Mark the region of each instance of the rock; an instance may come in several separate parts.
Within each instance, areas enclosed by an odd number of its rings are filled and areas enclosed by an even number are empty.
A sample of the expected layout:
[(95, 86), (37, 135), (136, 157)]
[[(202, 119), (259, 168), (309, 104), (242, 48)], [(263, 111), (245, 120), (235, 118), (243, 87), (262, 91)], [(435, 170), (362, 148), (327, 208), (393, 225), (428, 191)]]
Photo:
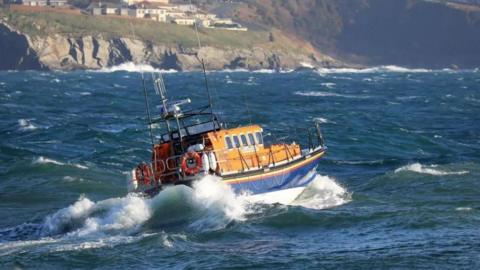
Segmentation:
[(207, 70), (236, 69), (272, 69), (276, 70), (289, 69), (294, 69), (302, 66), (306, 63), (313, 66), (322, 66), (325, 62), (335, 65), (341, 65), (335, 59), (322, 55), (311, 56), (278, 50), (256, 47), (248, 49), (230, 48), (223, 48), (208, 46), (199, 49), (193, 48), (186, 48), (179, 46), (169, 46), (136, 40), (124, 37), (106, 39), (101, 36), (94, 36), (72, 37), (56, 34), (43, 37), (39, 36), (33, 37), (15, 31), (4, 22), (0, 22), (0, 51), (6, 59), (0, 62), (0, 69), (44, 69), (61, 70), (84, 69), (100, 69), (104, 67), (117, 65), (128, 62), (149, 64), (162, 69), (189, 70), (200, 70), (202, 66), (200, 61), (203, 60)]

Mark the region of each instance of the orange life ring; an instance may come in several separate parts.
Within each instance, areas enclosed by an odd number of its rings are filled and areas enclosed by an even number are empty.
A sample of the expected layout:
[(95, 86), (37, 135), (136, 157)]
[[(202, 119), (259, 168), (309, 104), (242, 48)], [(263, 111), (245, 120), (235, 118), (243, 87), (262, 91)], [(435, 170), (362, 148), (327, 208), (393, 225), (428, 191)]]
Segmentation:
[(194, 175), (198, 173), (199, 173), (202, 168), (202, 160), (200, 156), (197, 152), (189, 152), (182, 156), (181, 166), (182, 170), (188, 175)]
[(147, 164), (143, 162), (138, 165), (135, 171), (135, 174), (137, 181), (142, 182), (146, 185), (150, 185), (150, 184), (152, 180), (152, 172), (148, 164)]

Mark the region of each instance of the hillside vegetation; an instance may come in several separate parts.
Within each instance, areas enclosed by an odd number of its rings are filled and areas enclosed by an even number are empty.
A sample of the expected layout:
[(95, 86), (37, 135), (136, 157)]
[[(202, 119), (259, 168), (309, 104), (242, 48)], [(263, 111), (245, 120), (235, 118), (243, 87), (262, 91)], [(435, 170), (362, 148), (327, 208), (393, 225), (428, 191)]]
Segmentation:
[[(114, 38), (127, 37), (158, 44), (173, 45), (188, 48), (199, 46), (194, 28), (172, 24), (162, 23), (140, 19), (132, 19), (117, 17), (96, 16), (81, 14), (73, 14), (32, 10), (31, 12), (0, 9), (0, 14), (8, 24), (21, 32), (33, 37), (60, 34), (72, 37), (93, 36), (100, 36), (104, 38)], [(250, 48), (254, 46), (273, 49), (313, 53), (314, 49), (306, 43), (289, 38), (280, 31), (274, 29), (270, 31), (229, 31), (213, 29), (205, 29), (199, 28), (199, 35), (202, 45), (207, 45), (217, 47)], [(271, 36), (275, 37), (272, 41)]]

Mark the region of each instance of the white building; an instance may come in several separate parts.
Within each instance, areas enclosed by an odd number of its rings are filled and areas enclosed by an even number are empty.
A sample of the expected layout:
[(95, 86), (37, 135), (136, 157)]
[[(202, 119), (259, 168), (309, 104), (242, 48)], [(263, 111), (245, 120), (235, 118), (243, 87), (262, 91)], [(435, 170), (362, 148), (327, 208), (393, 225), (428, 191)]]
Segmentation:
[(161, 22), (166, 22), (167, 20), (166, 10), (156, 7), (147, 7), (143, 6), (145, 7), (136, 7), (128, 10), (128, 15), (137, 18), (143, 18), (155, 20)]
[(130, 6), (131, 5), (137, 4), (139, 3), (146, 2), (154, 4), (168, 4), (171, 2), (168, 0), (124, 0), (125, 3)]
[(180, 25), (194, 25), (196, 21), (196, 19), (188, 17), (177, 17), (172, 19), (171, 22), (172, 23)]
[(48, 4), (49, 6), (58, 7), (62, 7), (67, 5), (67, 0), (48, 0)]
[(197, 6), (190, 4), (181, 4), (177, 5), (174, 5), (174, 8), (175, 6), (177, 10), (184, 12), (190, 12), (194, 13), (198, 12), (198, 10)]
[(47, 6), (47, 0), (23, 0), (22, 3), (22, 5), (33, 6)]

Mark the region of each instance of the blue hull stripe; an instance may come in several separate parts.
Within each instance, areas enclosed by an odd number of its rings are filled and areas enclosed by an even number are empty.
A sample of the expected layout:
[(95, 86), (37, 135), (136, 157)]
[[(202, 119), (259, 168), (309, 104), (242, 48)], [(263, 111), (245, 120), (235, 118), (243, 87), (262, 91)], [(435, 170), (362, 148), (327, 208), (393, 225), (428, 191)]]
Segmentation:
[(315, 174), (309, 174), (310, 172), (315, 170), (319, 162), (319, 158), (312, 161), (292, 170), (279, 174), (256, 180), (233, 183), (229, 183), (237, 194), (246, 191), (247, 191), (253, 194), (258, 194), (293, 188), (307, 186), (315, 178)]

